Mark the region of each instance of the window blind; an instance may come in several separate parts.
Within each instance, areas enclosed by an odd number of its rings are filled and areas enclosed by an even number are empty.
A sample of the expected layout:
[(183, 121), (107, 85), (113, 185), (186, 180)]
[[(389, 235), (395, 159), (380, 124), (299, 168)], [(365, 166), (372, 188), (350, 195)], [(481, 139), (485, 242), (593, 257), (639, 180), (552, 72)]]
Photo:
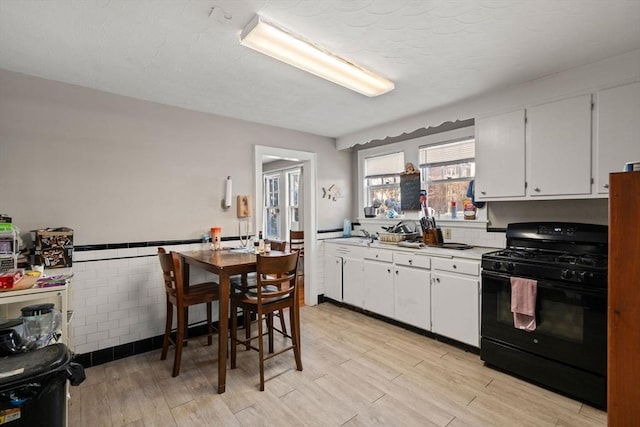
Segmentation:
[(475, 140), (473, 139), (425, 147), (420, 148), (419, 157), (420, 155), (420, 165), (429, 165), (438, 163), (439, 164), (457, 162), (463, 160), (475, 158)]
[(404, 153), (401, 152), (367, 158), (364, 161), (364, 173), (365, 177), (394, 174), (398, 174), (404, 171)]

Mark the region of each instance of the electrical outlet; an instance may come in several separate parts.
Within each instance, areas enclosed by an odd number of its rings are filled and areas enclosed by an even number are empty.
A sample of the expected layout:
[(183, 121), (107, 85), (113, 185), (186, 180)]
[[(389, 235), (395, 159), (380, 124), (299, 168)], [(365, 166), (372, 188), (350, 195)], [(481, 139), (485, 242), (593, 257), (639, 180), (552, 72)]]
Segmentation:
[(445, 228), (444, 231), (444, 238), (447, 239), (451, 239), (451, 229), (449, 228)]

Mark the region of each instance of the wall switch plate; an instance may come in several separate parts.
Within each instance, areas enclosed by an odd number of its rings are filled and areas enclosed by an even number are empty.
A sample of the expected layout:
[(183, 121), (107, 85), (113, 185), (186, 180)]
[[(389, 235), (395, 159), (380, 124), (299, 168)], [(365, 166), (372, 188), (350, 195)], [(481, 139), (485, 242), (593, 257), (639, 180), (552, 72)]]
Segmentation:
[(444, 231), (444, 238), (447, 239), (451, 239), (451, 229), (449, 228), (445, 228)]

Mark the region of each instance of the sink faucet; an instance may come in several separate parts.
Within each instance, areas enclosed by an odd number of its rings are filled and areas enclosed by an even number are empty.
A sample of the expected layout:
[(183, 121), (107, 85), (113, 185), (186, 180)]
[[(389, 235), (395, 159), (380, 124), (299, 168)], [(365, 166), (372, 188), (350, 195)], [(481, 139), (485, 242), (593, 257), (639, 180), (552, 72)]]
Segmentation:
[(376, 236), (368, 232), (367, 230), (363, 229), (361, 231), (364, 237), (368, 239), (368, 245), (369, 245), (374, 242), (374, 241), (376, 238)]

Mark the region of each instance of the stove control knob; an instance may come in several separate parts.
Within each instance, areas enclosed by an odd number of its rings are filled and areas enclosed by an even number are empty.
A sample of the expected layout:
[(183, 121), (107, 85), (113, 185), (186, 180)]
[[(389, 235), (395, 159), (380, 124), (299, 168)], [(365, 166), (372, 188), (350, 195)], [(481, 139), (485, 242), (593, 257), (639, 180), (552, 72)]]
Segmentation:
[(560, 276), (563, 279), (567, 280), (572, 278), (574, 272), (570, 270), (566, 269), (561, 271)]
[(502, 265), (500, 261), (494, 261), (492, 265), (494, 270), (499, 270), (501, 269), (501, 265)]
[(579, 272), (577, 277), (579, 282), (584, 282), (588, 281), (593, 278), (593, 273), (591, 272), (582, 271), (580, 272)]
[(514, 269), (514, 263), (509, 262), (508, 264), (507, 262), (506, 269), (508, 271), (513, 271)]

